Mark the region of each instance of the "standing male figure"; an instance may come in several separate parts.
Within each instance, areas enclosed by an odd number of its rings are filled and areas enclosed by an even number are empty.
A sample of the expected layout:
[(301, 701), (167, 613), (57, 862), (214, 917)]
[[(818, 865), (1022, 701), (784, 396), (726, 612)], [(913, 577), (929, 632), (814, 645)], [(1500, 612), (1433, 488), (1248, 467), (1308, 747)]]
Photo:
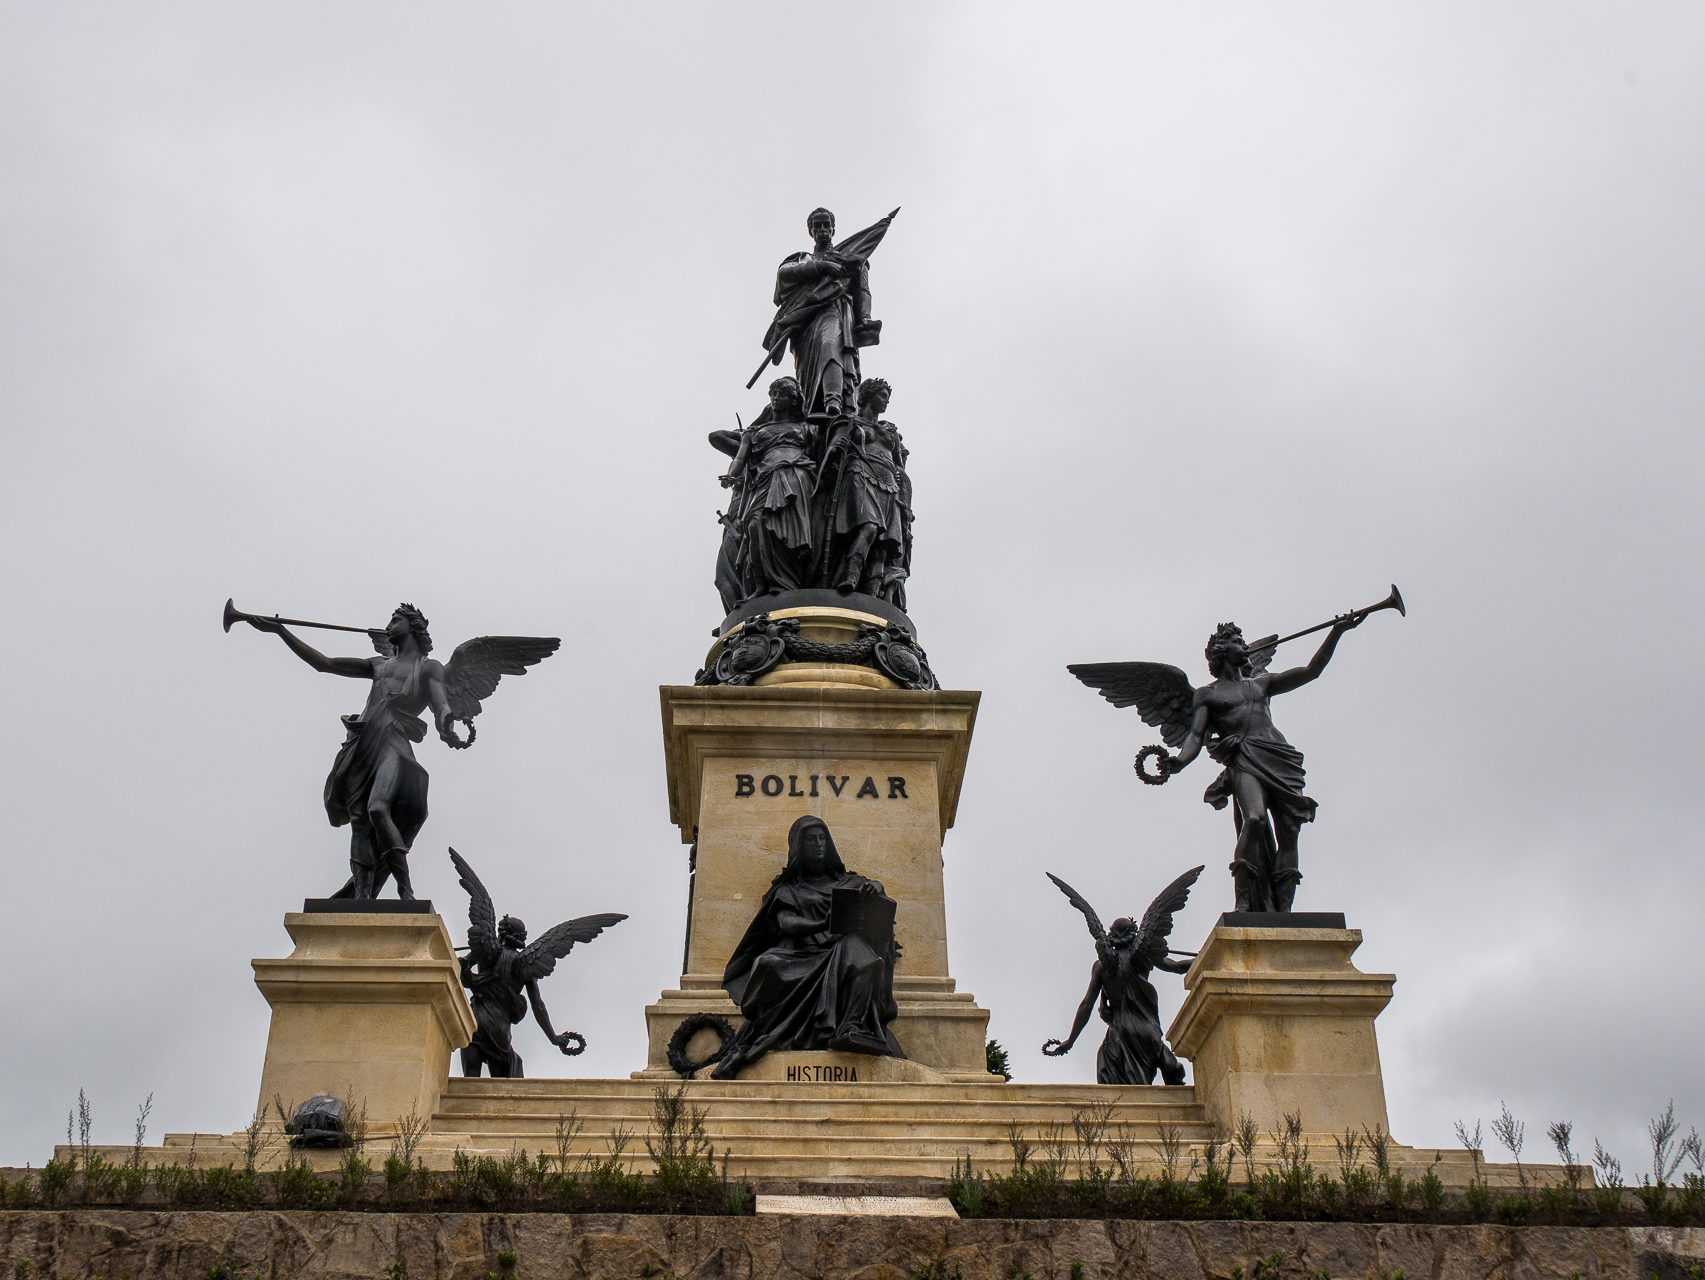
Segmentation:
[(763, 340), (772, 362), (779, 363), (784, 346), (791, 343), (797, 380), (803, 395), (805, 412), (837, 417), (847, 410), (860, 379), (859, 348), (879, 342), (881, 323), (871, 318), (868, 258), (882, 239), (894, 213), (837, 245), (833, 241), (836, 221), (832, 212), (820, 207), (808, 215), (807, 226), (814, 248), (788, 256), (778, 267), (774, 301), (778, 311)]

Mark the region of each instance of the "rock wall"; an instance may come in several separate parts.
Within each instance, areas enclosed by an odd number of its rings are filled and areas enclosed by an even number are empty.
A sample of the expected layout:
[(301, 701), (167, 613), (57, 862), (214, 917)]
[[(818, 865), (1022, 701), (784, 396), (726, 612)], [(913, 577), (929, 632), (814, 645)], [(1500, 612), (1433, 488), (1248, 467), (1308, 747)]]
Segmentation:
[(1533, 1228), (1051, 1220), (970, 1220), (855, 1217), (695, 1217), (610, 1215), (152, 1212), (84, 1209), (0, 1212), (0, 1272), (14, 1277), (22, 1260), (35, 1280), (206, 1280), (211, 1266), (261, 1280), (306, 1277), (378, 1279), (401, 1260), (408, 1280), (485, 1280), (500, 1272), (499, 1251), (516, 1253), (515, 1280), (623, 1280), (643, 1276), (727, 1280), (913, 1280), (921, 1267), (945, 1259), (947, 1280), (958, 1271), (963, 1280), (1071, 1280), (1073, 1263), (1082, 1263), (1081, 1280), (1229, 1280), (1235, 1265), (1249, 1278), (1257, 1260), (1282, 1255), (1280, 1275), (1383, 1280), (1401, 1268), (1408, 1280), (1538, 1280), (1542, 1277), (1689, 1280), (1688, 1268), (1705, 1255), (1705, 1231), (1653, 1228)]

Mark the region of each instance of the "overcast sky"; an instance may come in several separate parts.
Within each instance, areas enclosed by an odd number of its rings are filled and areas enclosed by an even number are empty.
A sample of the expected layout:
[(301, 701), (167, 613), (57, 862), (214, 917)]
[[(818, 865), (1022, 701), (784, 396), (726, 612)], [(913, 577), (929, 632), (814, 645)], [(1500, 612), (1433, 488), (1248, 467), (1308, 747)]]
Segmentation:
[[(988, 1008), (1020, 1081), (1091, 1081), (1094, 1045), (1048, 1061), (1038, 1045), (1067, 1031), (1093, 956), (1080, 919), (1042, 877), (1057, 872), (1110, 914), (1134, 913), (1182, 869), (1208, 864), (1173, 944), (1193, 951), (1229, 901), (1230, 818), (1201, 804), (1207, 764), (1157, 790), (1136, 784), (1130, 756), (1156, 733), (1076, 684), (1068, 661), (1169, 660), (1205, 681), (1202, 645), (1217, 622), (1289, 632), (1402, 587), (1411, 615), (1380, 614), (1345, 640), (1323, 680), (1276, 703), (1278, 725), (1305, 752), (1320, 819), (1303, 831), (1300, 909), (1342, 911), (1365, 935), (1359, 967), (1398, 975), (1379, 1033), (1394, 1136), (1430, 1146), (1508, 1100), (1538, 1157), (1545, 1122), (1568, 1118), (1642, 1169), (1643, 1123), (1673, 1097), (1684, 1124), (1705, 1124), (1701, 1006), (1701, 422), (1705, 394), (1705, 11), (1688, 4), (809, 5), (65, 4), (0, 5), (0, 659), (11, 679), (0, 726), (0, 927), (7, 942), (0, 1163), (42, 1162), (83, 1085), (101, 1142), (128, 1142), (135, 1105), (154, 1094), (153, 1132), (238, 1129), (254, 1107), (269, 1015), (248, 960), (289, 952), (281, 914), (344, 880), (348, 837), (326, 825), (319, 789), (364, 687), (311, 672), (268, 635), (218, 629), (221, 604), (370, 626), (407, 598), (427, 612), (442, 655), (477, 633), (561, 635), (561, 653), (487, 702), (477, 751), (423, 745), (433, 812), (414, 849), (415, 880), (459, 933), (464, 902), (443, 850), (453, 843), (533, 929), (593, 910), (631, 914), (545, 984), (553, 1017), (592, 1042), (571, 1064), (528, 1022), (516, 1030), (530, 1073), (622, 1076), (645, 1063), (644, 1005), (678, 980), (687, 855), (668, 819), (656, 689), (690, 681), (721, 611), (711, 582), (724, 460), (704, 439), (763, 403), (741, 387), (760, 356), (775, 268), (822, 203), (851, 231), (902, 205), (871, 271), (883, 339), (865, 369), (890, 379), (917, 493), (910, 612), (944, 685), (984, 691), (957, 823), (945, 846), (952, 974)], [(1163, 1019), (1183, 989), (1160, 974)]]

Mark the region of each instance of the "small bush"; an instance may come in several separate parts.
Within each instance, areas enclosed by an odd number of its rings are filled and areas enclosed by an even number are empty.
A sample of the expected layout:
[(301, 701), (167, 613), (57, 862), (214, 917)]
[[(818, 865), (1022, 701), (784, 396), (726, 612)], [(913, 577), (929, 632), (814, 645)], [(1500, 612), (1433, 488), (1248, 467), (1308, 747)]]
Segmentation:
[(293, 1153), (287, 1157), (283, 1166), (272, 1175), (280, 1207), (288, 1209), (318, 1210), (328, 1208), (337, 1195), (332, 1185), (319, 1177), (303, 1157)]
[(948, 1196), (951, 1203), (966, 1217), (979, 1217), (983, 1209), (984, 1187), (983, 1175), (972, 1170), (970, 1158), (967, 1154), (962, 1160), (956, 1159), (954, 1169), (948, 1181)]

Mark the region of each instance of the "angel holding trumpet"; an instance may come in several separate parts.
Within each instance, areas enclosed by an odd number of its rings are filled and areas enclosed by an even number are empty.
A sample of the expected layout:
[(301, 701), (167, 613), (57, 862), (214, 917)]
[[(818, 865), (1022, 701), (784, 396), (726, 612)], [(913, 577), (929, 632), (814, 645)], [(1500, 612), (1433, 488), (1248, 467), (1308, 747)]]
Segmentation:
[[(1331, 660), (1340, 637), (1378, 610), (1393, 609), (1406, 616), (1403, 599), (1394, 584), (1386, 600), (1285, 637), (1273, 635), (1248, 644), (1235, 623), (1220, 624), (1204, 649), (1212, 683), (1193, 689), (1185, 672), (1170, 664), (1148, 662), (1073, 664), (1067, 670), (1117, 707), (1135, 706), (1145, 724), (1160, 727), (1165, 745), (1146, 746), (1135, 760), (1138, 776), (1156, 786), (1189, 765), (1204, 749), (1223, 769), (1204, 794), (1204, 800), (1218, 811), (1232, 803), (1236, 841), (1232, 870), (1236, 912), (1290, 912), (1300, 878), (1297, 847), (1301, 824), (1314, 820), (1317, 804), (1304, 793), (1303, 754), (1288, 743), (1272, 721), (1270, 699), (1317, 680)], [(1329, 633), (1308, 664), (1275, 673), (1268, 670), (1279, 644), (1329, 627)], [(1159, 774), (1148, 774), (1142, 766), (1147, 758), (1156, 758)]]
[[(424, 741), (427, 729), (419, 715), (430, 707), (439, 736), (453, 748), (471, 747), (475, 735), (472, 722), (504, 674), (520, 675), (559, 648), (557, 638), (501, 636), (476, 638), (458, 646), (447, 665), (429, 657), (432, 645), (426, 617), (410, 603), (400, 604), (384, 629), (359, 628), (242, 613), (228, 600), (223, 618), (226, 632), (238, 620), (279, 636), (290, 650), (316, 671), (372, 682), (363, 712), (341, 717), (347, 733), (324, 787), (324, 803), (331, 825), (351, 827), (350, 879), (333, 898), (376, 899), (388, 879), (395, 879), (399, 899), (415, 899), (406, 857), (427, 816), (428, 774), (414, 757), (412, 744)], [(287, 630), (285, 624), (366, 633), (377, 651), (376, 657), (327, 657)], [(454, 725), (459, 720), (469, 728), (469, 738), (458, 738)]]

